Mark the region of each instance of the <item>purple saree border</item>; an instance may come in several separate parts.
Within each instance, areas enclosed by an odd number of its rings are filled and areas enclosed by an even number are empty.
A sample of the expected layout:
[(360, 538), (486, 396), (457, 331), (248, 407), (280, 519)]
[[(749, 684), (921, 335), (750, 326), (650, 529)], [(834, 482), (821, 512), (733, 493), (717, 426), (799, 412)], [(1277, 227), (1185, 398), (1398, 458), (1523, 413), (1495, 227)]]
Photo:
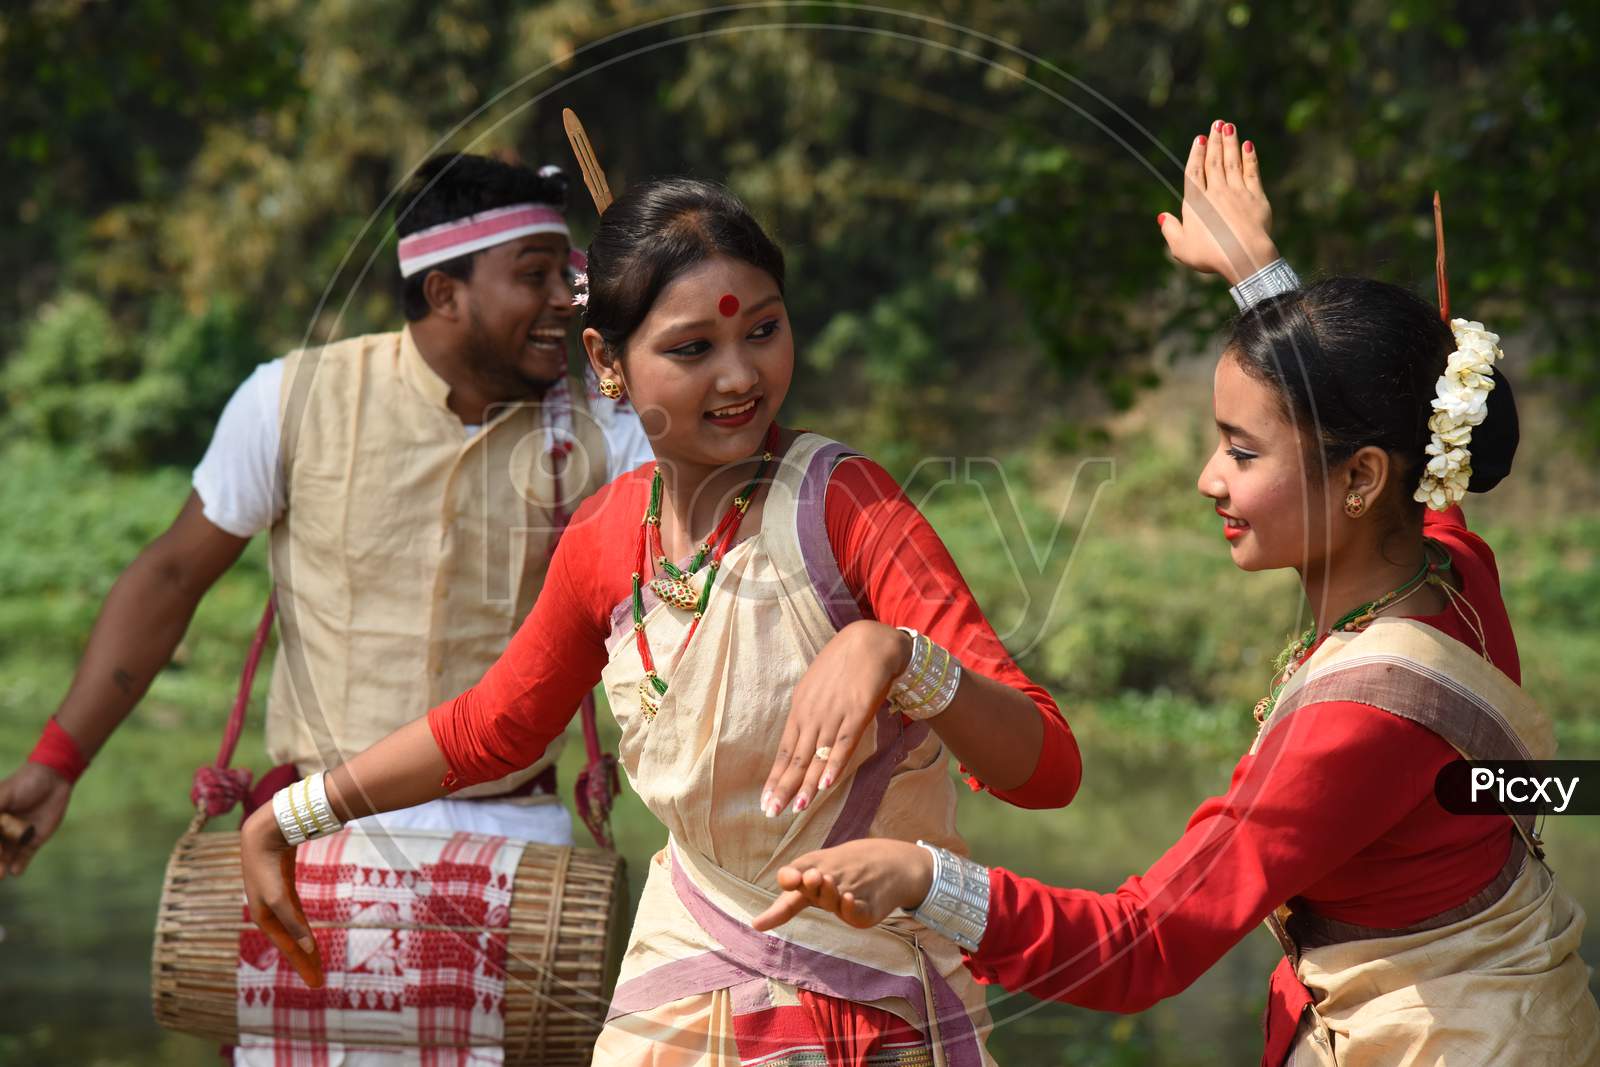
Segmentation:
[[(826, 520), (826, 491), (832, 471), (840, 461), (862, 455), (835, 442), (818, 450), (803, 480), (796, 510), (797, 538), (811, 585), (837, 631), (864, 617), (854, 596), (847, 587), (827, 537)], [(911, 751), (926, 738), (929, 728), (925, 722), (906, 724), (887, 702), (878, 712), (875, 751), (856, 769), (842, 810), (825, 839), (823, 847), (830, 847), (866, 836), (885, 795), (893, 773)]]
[(736, 960), (716, 952), (706, 952), (667, 963), (619, 986), (615, 991), (606, 1016), (607, 1022), (624, 1015), (646, 1010), (681, 998), (724, 988), (738, 987), (763, 977), (760, 973)]
[(822, 847), (828, 848), (867, 836), (895, 770), (928, 734), (930, 728), (925, 721), (903, 725), (899, 714), (886, 704), (878, 713), (876, 750), (854, 772), (842, 810), (827, 834)]
[(826, 491), (833, 469), (841, 460), (862, 455), (837, 442), (820, 447), (813, 455), (801, 483), (795, 508), (796, 536), (811, 586), (835, 629), (839, 630), (863, 617), (858, 604), (846, 584), (827, 537), (826, 518)]

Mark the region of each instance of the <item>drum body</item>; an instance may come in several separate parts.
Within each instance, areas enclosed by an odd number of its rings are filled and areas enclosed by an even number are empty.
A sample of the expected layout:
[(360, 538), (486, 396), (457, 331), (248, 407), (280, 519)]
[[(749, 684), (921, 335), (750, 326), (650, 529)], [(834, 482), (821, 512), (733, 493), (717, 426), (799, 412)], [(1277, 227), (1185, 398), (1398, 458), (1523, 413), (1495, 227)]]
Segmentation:
[[(504, 1004), (505, 1064), (586, 1065), (605, 1017), (627, 933), (626, 910), (628, 898), (623, 860), (613, 851), (527, 843), (516, 870), (508, 923)], [(196, 826), (180, 838), (169, 861), (158, 912), (152, 958), (152, 991), (155, 1016), (160, 1025), (227, 1044), (238, 1042), (237, 1000), (240, 934), (247, 928), (238, 832), (202, 832)], [(436, 843), (443, 835), (433, 831), (386, 830), (398, 856), (407, 855), (407, 841)], [(312, 923), (314, 928), (338, 926), (373, 928), (373, 924)], [(460, 929), (464, 937), (482, 932), (465, 925), (429, 929)], [(325, 1029), (319, 1039), (336, 1042), (342, 1035)], [(370, 1035), (362, 1035), (360, 1044), (371, 1047)]]

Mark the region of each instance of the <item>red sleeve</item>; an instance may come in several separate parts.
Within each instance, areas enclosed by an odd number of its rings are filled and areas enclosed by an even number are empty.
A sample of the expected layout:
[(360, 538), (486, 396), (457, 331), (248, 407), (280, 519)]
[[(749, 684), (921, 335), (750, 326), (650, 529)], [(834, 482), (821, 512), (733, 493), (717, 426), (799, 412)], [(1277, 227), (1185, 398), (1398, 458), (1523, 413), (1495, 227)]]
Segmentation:
[(1329, 702), (1300, 708), (1267, 736), (1259, 753), (1239, 761), (1227, 794), (1202, 803), (1181, 839), (1143, 875), (1131, 877), (1112, 894), (1050, 887), (997, 868), (992, 871), (989, 924), (979, 949), (967, 962), (979, 980), (1098, 1010), (1138, 1012), (1187, 987), (1281, 903), (1297, 895), (1379, 837), (1432, 793), (1434, 760), (1449, 758), (1446, 742), (1422, 727), (1361, 703)]
[[(936, 532), (883, 467), (861, 457), (839, 463), (831, 474), (826, 499), (827, 537), (846, 584), (866, 617), (892, 625), (913, 627), (952, 652), (964, 666), (1027, 694), (1037, 705), (1045, 727), (1039, 758), (1029, 779), (1011, 790), (993, 790), (996, 796), (1023, 808), (1056, 808), (1069, 804), (1081, 780), (1081, 760), (1074, 736), (1052, 697), (1019, 669), (1001, 643)], [(985, 788), (974, 777), (967, 778), (974, 789)]]
[(501, 656), (474, 687), (428, 712), (429, 728), (452, 770), (445, 783), (451, 790), (497, 779), (538, 761), (554, 738), (564, 731), (582, 699), (599, 680), (606, 661), (610, 610), (626, 589), (626, 536), (620, 536), (616, 516), (628, 514), (636, 475), (626, 475), (581, 506), (557, 546), (535, 605)]

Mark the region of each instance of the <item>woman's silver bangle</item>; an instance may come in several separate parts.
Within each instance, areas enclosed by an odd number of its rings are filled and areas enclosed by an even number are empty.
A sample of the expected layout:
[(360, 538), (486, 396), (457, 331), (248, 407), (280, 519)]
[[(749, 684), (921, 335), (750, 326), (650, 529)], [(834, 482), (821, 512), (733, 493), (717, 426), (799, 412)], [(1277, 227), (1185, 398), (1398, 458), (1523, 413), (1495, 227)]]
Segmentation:
[(1247, 311), (1262, 301), (1300, 287), (1301, 281), (1297, 274), (1282, 257), (1254, 272), (1229, 290), (1240, 311)]
[(318, 772), (277, 791), (272, 800), (272, 808), (277, 824), (287, 843), (292, 846), (336, 832), (343, 825), (334, 814), (327, 798), (325, 786), (325, 772)]
[(912, 639), (911, 655), (907, 667), (891, 684), (889, 699), (899, 712), (914, 720), (933, 718), (947, 709), (959, 688), (961, 676), (961, 664), (949, 651), (934, 643), (925, 635), (908, 627), (898, 627)]
[(976, 951), (987, 927), (990, 895), (989, 869), (972, 860), (920, 840), (916, 843), (931, 853), (934, 865), (932, 882), (927, 896), (912, 914), (914, 918), (930, 929), (945, 936), (969, 952)]

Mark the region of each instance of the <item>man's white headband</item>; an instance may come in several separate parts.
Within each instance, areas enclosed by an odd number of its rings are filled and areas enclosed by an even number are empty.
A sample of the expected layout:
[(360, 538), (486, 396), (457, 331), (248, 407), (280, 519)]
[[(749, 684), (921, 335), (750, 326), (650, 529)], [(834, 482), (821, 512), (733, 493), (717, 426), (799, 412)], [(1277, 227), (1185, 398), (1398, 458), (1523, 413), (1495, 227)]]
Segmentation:
[(550, 206), (536, 203), (525, 203), (491, 210), (416, 232), (400, 240), (398, 250), (401, 277), (409, 277), (437, 264), (527, 235), (545, 233), (556, 233), (571, 238), (563, 213)]

